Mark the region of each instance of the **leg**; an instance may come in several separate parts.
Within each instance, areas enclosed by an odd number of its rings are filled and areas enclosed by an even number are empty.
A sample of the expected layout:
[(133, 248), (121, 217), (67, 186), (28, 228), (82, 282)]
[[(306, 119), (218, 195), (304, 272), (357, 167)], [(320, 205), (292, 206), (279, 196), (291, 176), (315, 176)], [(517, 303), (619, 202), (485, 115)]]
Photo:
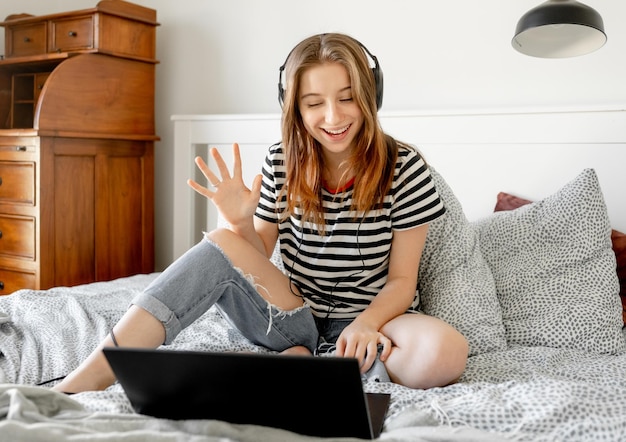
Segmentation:
[(209, 241), (203, 240), (172, 265), (132, 302), (145, 309), (162, 322), (165, 328), (165, 344), (171, 343), (181, 330), (188, 326), (215, 304), (230, 323), (252, 342), (276, 351), (281, 351), (296, 345), (304, 345), (313, 351), (317, 343), (317, 330), (309, 309), (304, 303), (302, 298), (291, 292), (288, 278), (265, 257), (247, 242), (229, 230), (220, 229), (209, 234)]
[[(220, 248), (230, 261), (229, 265), (236, 268), (239, 281), (234, 278), (229, 285), (230, 290), (217, 300), (217, 306), (224, 317), (249, 340), (258, 345), (287, 354), (311, 354), (317, 346), (318, 334), (315, 322), (308, 306), (306, 306), (296, 287), (289, 287), (289, 279), (261, 253), (240, 237), (228, 229), (219, 229), (209, 233), (208, 238)], [(246, 279), (248, 283), (241, 287), (241, 278)], [(250, 283), (256, 290), (245, 290)], [(229, 291), (237, 292), (239, 287), (239, 293), (234, 296)]]
[(289, 280), (277, 267), (273, 265), (267, 257), (261, 253), (249, 243), (228, 229), (218, 229), (211, 232), (207, 235), (209, 240), (217, 245), (229, 259), (234, 267), (239, 268), (245, 275), (254, 275), (255, 285), (260, 288), (259, 294), (273, 305), (285, 310), (291, 310), (303, 306), (303, 300), (295, 286), (289, 287)]
[(392, 381), (413, 388), (425, 389), (440, 386), (444, 386), (456, 381), (464, 371), (468, 355), (468, 344), (464, 336), (451, 326), (440, 319), (418, 313), (408, 313), (400, 316), (385, 324), (381, 330), (394, 344), (392, 351), (385, 363), (386, 368)]
[[(288, 279), (265, 257), (236, 235), (231, 232), (221, 234), (220, 238), (232, 241), (235, 251), (245, 251), (241, 256), (237, 255), (235, 263), (243, 270), (236, 270), (229, 260), (217, 246), (206, 241), (200, 242), (167, 269), (142, 293), (135, 298), (131, 307), (115, 327), (115, 334), (120, 345), (153, 348), (172, 341), (182, 329), (191, 324), (216, 302), (232, 323), (250, 340), (274, 350), (282, 351), (299, 344), (314, 350), (317, 340), (317, 333), (312, 316), (300, 297), (294, 295), (288, 288)], [(101, 349), (113, 343), (108, 336), (82, 364), (54, 389), (69, 392), (104, 389), (115, 380)], [(262, 277), (254, 278), (259, 291), (243, 276), (242, 271), (253, 271)], [(264, 295), (272, 302), (271, 309)]]
[[(114, 375), (101, 349), (107, 346), (114, 346), (109, 334), (100, 344), (84, 361), (61, 382), (53, 387), (54, 390), (71, 393), (94, 390), (104, 390), (115, 381)], [(163, 324), (142, 308), (135, 306), (131, 306), (116, 325), (113, 330), (121, 346), (154, 348), (163, 343), (165, 335)]]

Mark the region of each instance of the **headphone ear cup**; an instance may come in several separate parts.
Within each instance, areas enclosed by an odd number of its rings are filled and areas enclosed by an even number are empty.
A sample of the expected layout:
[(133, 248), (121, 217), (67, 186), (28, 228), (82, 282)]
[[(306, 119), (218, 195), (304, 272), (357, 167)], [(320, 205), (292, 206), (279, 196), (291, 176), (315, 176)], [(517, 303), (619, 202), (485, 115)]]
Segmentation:
[(281, 107), (283, 107), (284, 102), (284, 98), (285, 92), (281, 84), (279, 84), (278, 87), (278, 100)]
[(283, 74), (284, 68), (285, 70), (286, 61), (280, 66), (279, 70), (278, 91), (278, 100), (281, 107), (282, 108), (284, 103), (285, 95), (285, 89), (284, 91), (282, 80)]
[(376, 104), (378, 111), (382, 107), (383, 99), (383, 76), (382, 71), (379, 66), (375, 66), (372, 70), (374, 77), (376, 89)]

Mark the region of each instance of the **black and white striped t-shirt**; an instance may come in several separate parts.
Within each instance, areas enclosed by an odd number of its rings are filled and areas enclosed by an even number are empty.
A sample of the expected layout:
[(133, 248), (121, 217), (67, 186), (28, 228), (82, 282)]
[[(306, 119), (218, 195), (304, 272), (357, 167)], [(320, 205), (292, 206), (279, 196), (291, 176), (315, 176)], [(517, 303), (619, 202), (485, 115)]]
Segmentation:
[[(390, 249), (394, 230), (405, 230), (430, 222), (443, 214), (445, 209), (432, 181), (428, 167), (416, 150), (400, 146), (392, 186), (385, 198), (382, 209), (356, 215), (350, 209), (353, 187), (349, 187), (346, 191), (335, 195), (323, 189), (325, 228), (325, 235), (320, 235), (315, 227), (308, 222), (302, 223), (299, 211), (279, 224), (279, 236), (281, 255), (286, 272), (305, 298), (316, 316), (334, 318), (354, 318), (366, 308), (386, 283), (388, 270)], [(260, 201), (256, 213), (257, 217), (270, 222), (279, 223), (279, 214), (287, 205), (283, 194), (281, 201), (276, 201), (285, 181), (284, 152), (279, 144), (270, 147), (263, 168), (263, 182)], [(417, 293), (412, 308), (416, 308), (419, 301)]]

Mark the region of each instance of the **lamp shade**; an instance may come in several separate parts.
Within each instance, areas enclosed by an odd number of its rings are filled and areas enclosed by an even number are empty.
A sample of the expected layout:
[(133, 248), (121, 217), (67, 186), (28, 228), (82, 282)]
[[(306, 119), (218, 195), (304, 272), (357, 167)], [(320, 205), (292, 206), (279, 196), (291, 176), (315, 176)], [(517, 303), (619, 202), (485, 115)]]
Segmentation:
[(604, 45), (607, 39), (602, 18), (599, 13), (592, 8), (575, 0), (549, 0), (523, 14), (517, 25), (515, 35), (512, 41), (512, 46), (518, 51), (527, 55), (544, 58), (559, 58), (579, 56), (595, 51)]

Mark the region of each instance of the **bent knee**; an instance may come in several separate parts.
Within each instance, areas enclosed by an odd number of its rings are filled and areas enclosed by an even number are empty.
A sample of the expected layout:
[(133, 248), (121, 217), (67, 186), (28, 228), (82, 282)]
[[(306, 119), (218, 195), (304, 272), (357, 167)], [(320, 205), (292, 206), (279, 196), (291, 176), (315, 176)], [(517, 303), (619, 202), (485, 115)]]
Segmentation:
[(205, 239), (214, 244), (237, 265), (241, 265), (241, 263), (237, 264), (239, 258), (247, 256), (257, 251), (250, 244), (240, 236), (228, 229), (224, 228), (219, 228), (205, 234)]
[(434, 363), (440, 366), (447, 367), (448, 380), (442, 379), (442, 386), (457, 382), (465, 370), (469, 354), (469, 344), (467, 340), (462, 334), (455, 330), (454, 331), (455, 333), (449, 337), (445, 350), (440, 353), (439, 360)]
[(459, 333), (455, 329), (455, 333), (446, 334), (442, 336), (439, 342), (435, 342), (428, 346), (427, 351), (416, 352), (416, 356), (420, 356), (414, 363), (422, 365), (421, 375), (414, 378), (415, 382), (414, 387), (427, 389), (425, 388), (439, 387), (451, 384), (458, 381), (466, 367), (468, 357), (469, 347), (467, 340)]
[(448, 385), (457, 381), (465, 370), (469, 353), (469, 345), (467, 340), (464, 336), (451, 326), (436, 327), (437, 331), (430, 333), (424, 331), (418, 339), (414, 337), (408, 342), (395, 348), (393, 357), (389, 358), (387, 365), (388, 371), (393, 382), (412, 388), (426, 389)]
[(235, 233), (228, 229), (224, 228), (218, 228), (209, 232), (205, 232), (204, 237), (208, 240), (218, 245), (226, 244), (236, 240), (238, 237)]
[(448, 383), (458, 378), (462, 374), (465, 369), (469, 352), (469, 344), (466, 338), (454, 328), (450, 326), (446, 333), (441, 334), (436, 347), (433, 351), (433, 357), (431, 362), (433, 366), (445, 367), (446, 371), (450, 373), (451, 378)]

